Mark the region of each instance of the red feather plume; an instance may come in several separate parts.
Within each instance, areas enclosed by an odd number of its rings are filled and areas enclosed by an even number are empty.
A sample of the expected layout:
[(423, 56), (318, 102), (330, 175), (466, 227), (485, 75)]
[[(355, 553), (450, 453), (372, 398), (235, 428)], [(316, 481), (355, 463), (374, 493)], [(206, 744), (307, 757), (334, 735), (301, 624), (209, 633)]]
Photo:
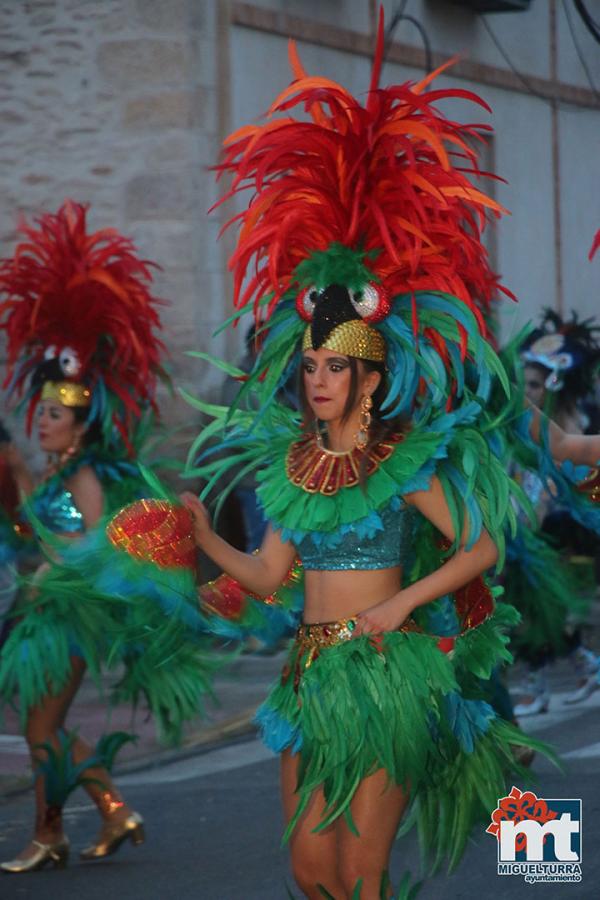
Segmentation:
[[(257, 304), (265, 294), (272, 293), (269, 312), (293, 285), (293, 272), (300, 261), (336, 241), (348, 247), (375, 252), (371, 267), (390, 295), (428, 290), (450, 292), (473, 309), (486, 311), (499, 290), (511, 296), (491, 270), (481, 234), (488, 216), (498, 217), (506, 210), (473, 186), (468, 176), (488, 175), (479, 170), (473, 141), (483, 141), (482, 132), (492, 130), (486, 125), (462, 125), (443, 117), (434, 104), (443, 99), (461, 98), (490, 109), (475, 93), (460, 89), (422, 91), (451, 61), (418, 84), (409, 83), (384, 89), (377, 87), (383, 49), (383, 31), (381, 26), (366, 107), (341, 86), (326, 78), (305, 76), (294, 46), (290, 41), (290, 61), (296, 80), (273, 102), (266, 123), (242, 127), (225, 141), (223, 158), (216, 171), (234, 175), (231, 188), (217, 206), (244, 190), (253, 191), (248, 210), (231, 218), (225, 227), (239, 225), (238, 245), (229, 262), (234, 275), (234, 306)], [(310, 117), (310, 122), (286, 116), (272, 120), (273, 114), (284, 114), (300, 105)]]
[(155, 333), (161, 326), (157, 308), (161, 302), (150, 293), (152, 263), (140, 259), (132, 242), (112, 228), (89, 233), (86, 226), (87, 207), (67, 200), (56, 214), (43, 214), (33, 226), (23, 222), (19, 229), (24, 239), (17, 245), (13, 257), (0, 261), (0, 326), (7, 334), (8, 372), (5, 384), (20, 390), (49, 347), (73, 349), (81, 365), (73, 380), (84, 381), (92, 387), (100, 380), (116, 400), (116, 407), (121, 409), (114, 423), (121, 431), (131, 416), (140, 415), (140, 405), (153, 402), (163, 345)]

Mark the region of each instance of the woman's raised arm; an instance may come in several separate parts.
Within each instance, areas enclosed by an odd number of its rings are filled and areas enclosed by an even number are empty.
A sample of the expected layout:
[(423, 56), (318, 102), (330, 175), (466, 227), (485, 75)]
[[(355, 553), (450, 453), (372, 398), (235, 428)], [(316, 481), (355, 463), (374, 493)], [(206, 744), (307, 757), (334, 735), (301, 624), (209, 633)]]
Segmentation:
[(2, 442), (0, 445), (0, 452), (4, 457), (13, 477), (19, 491), (21, 498), (28, 496), (33, 492), (34, 486), (34, 480), (26, 464), (20, 451), (15, 444)]
[(566, 432), (555, 422), (547, 418), (536, 406), (529, 404), (529, 408), (532, 414), (529, 431), (536, 443), (540, 443), (541, 437), (540, 433), (543, 424), (547, 425), (549, 446), (550, 452), (554, 460), (561, 462), (567, 460), (577, 465), (596, 466), (600, 461), (600, 435), (591, 435), (573, 434)]

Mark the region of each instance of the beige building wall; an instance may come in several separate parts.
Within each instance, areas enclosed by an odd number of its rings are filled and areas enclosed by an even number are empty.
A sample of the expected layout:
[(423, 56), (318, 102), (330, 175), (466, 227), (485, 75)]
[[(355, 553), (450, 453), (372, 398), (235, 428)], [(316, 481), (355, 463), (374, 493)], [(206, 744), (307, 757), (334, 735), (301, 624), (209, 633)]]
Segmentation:
[[(217, 397), (222, 376), (185, 356), (185, 349), (202, 349), (233, 359), (240, 353), (241, 334), (211, 335), (230, 310), (230, 283), (225, 266), (232, 239), (216, 240), (225, 213), (205, 214), (218, 195), (209, 166), (216, 161), (221, 138), (231, 130), (264, 112), (278, 91), (289, 82), (286, 39), (294, 35), (307, 70), (339, 80), (359, 95), (367, 86), (377, 5), (371, 0), (89, 0), (0, 0), (0, 254), (12, 252), (18, 215), (56, 209), (66, 196), (91, 204), (93, 227), (115, 226), (134, 239), (142, 255), (161, 264), (155, 291), (170, 302), (163, 315), (174, 380), (212, 400)], [(447, 112), (492, 124), (497, 131), (492, 152), (497, 170), (509, 183), (494, 186), (495, 196), (512, 211), (492, 238), (503, 281), (521, 297), (517, 309), (507, 305), (502, 320), (505, 335), (546, 305), (587, 314), (597, 312), (600, 259), (590, 264), (586, 257), (595, 230), (600, 226), (600, 95), (591, 88), (576, 51), (562, 5), (551, 0), (533, 0), (528, 12), (481, 17), (445, 0), (408, 0), (403, 11), (419, 20), (428, 34), (435, 65), (458, 51), (462, 60), (438, 84), (472, 88), (493, 106), (492, 117), (456, 102)], [(420, 34), (409, 22), (398, 24), (383, 73), (384, 83), (422, 77), (426, 61)], [(593, 80), (600, 90), (600, 53), (577, 18), (576, 33)], [(194, 429), (197, 420), (180, 401), (162, 399), (167, 421)], [(490, 28), (518, 73), (512, 71), (490, 35)], [(388, 19), (399, 3), (385, 0)]]

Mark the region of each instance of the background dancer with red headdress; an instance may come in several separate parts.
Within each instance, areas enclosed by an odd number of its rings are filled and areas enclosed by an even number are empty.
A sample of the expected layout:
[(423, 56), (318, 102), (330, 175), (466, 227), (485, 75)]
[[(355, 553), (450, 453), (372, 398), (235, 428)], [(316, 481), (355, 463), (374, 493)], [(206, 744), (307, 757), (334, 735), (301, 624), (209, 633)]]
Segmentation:
[[(159, 304), (151, 292), (151, 265), (139, 258), (131, 241), (112, 229), (89, 232), (86, 208), (68, 200), (56, 214), (44, 214), (34, 226), (22, 226), (23, 239), (11, 257), (0, 264), (0, 324), (8, 336), (8, 387), (10, 394), (22, 395), (29, 432), (35, 420), (40, 448), (48, 454), (47, 468), (38, 487), (18, 451), (11, 445), (4, 456), (25, 501), (20, 518), (36, 532), (39, 553), (61, 537), (84, 539), (101, 518), (142, 493), (142, 479), (136, 459), (154, 412), (156, 379), (162, 377)], [(10, 702), (16, 694), (35, 773), (36, 814), (33, 839), (16, 858), (0, 865), (4, 872), (19, 873), (66, 862), (70, 848), (62, 826), (61, 808), (68, 793), (81, 781), (96, 804), (103, 822), (99, 838), (81, 853), (84, 859), (97, 859), (115, 851), (127, 839), (138, 845), (144, 838), (142, 817), (128, 806), (106, 770), (124, 736), (105, 739), (94, 752), (79, 735), (64, 732), (67, 715), (87, 668), (97, 679), (104, 663), (126, 667), (114, 692), (115, 700), (145, 698), (165, 735), (176, 739), (183, 718), (196, 714), (207, 683), (199, 649), (182, 647), (175, 654), (165, 632), (165, 648), (156, 654), (164, 618), (151, 603), (139, 597), (135, 606), (85, 593), (85, 584), (61, 592), (51, 552), (24, 593), (11, 618), (11, 632), (0, 654), (0, 696)]]

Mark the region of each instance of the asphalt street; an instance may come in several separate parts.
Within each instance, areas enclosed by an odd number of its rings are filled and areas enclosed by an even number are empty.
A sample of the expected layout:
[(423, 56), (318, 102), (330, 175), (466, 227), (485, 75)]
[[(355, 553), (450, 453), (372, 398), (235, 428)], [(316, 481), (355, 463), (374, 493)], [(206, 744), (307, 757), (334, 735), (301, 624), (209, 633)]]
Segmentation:
[[(0, 897), (7, 900), (14, 898), (56, 900), (106, 900), (112, 896), (132, 900), (289, 900), (285, 882), (292, 888), (285, 852), (279, 849), (282, 824), (279, 808), (277, 762), (256, 739), (219, 747), (167, 765), (158, 766), (122, 777), (119, 782), (133, 805), (145, 815), (148, 841), (138, 849), (128, 845), (111, 858), (97, 863), (80, 863), (75, 854), (95, 833), (97, 818), (85, 795), (76, 795), (66, 812), (67, 829), (73, 845), (73, 859), (67, 869), (0, 878)], [(527, 730), (553, 743), (561, 753), (568, 771), (563, 775), (543, 760), (534, 761), (531, 783), (517, 786), (533, 788), (539, 797), (583, 799), (583, 881), (579, 884), (526, 884), (521, 877), (496, 875), (497, 842), (482, 829), (475, 837), (457, 871), (450, 875), (443, 873), (425, 882), (419, 900), (470, 900), (484, 897), (488, 900), (529, 900), (533, 897), (593, 899), (600, 895), (600, 689), (579, 707), (564, 706), (564, 693), (557, 682), (549, 713), (525, 720)], [(0, 854), (6, 859), (19, 850), (30, 825), (31, 799), (23, 794), (0, 807)], [(396, 878), (408, 867), (416, 873), (418, 854), (415, 838), (408, 837), (399, 841), (393, 853), (392, 872)]]

